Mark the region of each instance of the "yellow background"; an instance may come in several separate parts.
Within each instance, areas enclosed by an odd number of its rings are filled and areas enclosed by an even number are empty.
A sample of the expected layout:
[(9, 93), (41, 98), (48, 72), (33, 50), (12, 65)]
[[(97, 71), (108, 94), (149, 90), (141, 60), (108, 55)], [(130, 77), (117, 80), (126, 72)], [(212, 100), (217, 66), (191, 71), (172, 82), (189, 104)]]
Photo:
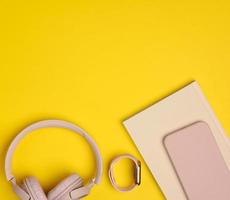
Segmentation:
[[(121, 123), (125, 119), (193, 80), (198, 80), (204, 92), (225, 129), (230, 133), (230, 1), (206, 1), (202, 0), (184, 1), (117, 0), (113, 1), (68, 0), (16, 1), (1, 0), (0, 6), (0, 128), (0, 200), (17, 200), (16, 196), (12, 191), (10, 185), (6, 182), (3, 169), (6, 150), (11, 140), (22, 128), (31, 123), (43, 119), (55, 118), (68, 120), (78, 124), (90, 133), (97, 143), (102, 153), (105, 169), (101, 185), (94, 188), (91, 195), (85, 199), (108, 199), (112, 200), (127, 199), (145, 199), (160, 200), (164, 198), (146, 166), (143, 166), (143, 180), (141, 186), (129, 193), (118, 193), (110, 185), (107, 174), (108, 165), (111, 158), (120, 153), (130, 153), (141, 159), (140, 155), (128, 135)], [(89, 148), (80, 137), (62, 130), (46, 130), (27, 136), (17, 149), (14, 161), (14, 172), (20, 180), (26, 175), (35, 175), (47, 192), (59, 181), (70, 173), (76, 171), (88, 180), (93, 173), (94, 163)], [(116, 172), (123, 178), (128, 170), (124, 164)], [(130, 180), (120, 178), (121, 184), (127, 184)]]

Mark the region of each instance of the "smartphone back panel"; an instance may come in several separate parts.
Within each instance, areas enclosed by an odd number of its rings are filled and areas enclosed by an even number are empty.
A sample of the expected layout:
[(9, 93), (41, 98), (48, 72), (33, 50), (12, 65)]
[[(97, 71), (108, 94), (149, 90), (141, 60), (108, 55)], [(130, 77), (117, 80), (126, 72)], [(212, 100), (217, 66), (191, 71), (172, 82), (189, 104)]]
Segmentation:
[(215, 200), (219, 199), (224, 200), (230, 200), (230, 173), (226, 164), (219, 149), (215, 139), (207, 123), (203, 122), (198, 122), (174, 132), (168, 135), (164, 138), (164, 144), (169, 156), (178, 176), (186, 194), (189, 200)]

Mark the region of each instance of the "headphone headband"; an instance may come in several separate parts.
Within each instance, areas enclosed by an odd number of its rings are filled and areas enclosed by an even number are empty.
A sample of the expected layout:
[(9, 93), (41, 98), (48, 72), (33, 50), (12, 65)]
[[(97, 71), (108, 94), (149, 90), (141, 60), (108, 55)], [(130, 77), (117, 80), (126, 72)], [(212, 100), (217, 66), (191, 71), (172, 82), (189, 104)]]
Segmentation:
[(18, 144), (26, 135), (35, 130), (42, 128), (54, 127), (61, 128), (65, 128), (71, 130), (76, 133), (81, 135), (81, 136), (85, 138), (85, 139), (91, 147), (94, 153), (96, 160), (96, 169), (97, 167), (95, 179), (93, 177), (92, 182), (98, 185), (101, 179), (103, 169), (102, 162), (102, 158), (100, 154), (99, 150), (96, 144), (92, 138), (85, 131), (79, 127), (69, 122), (68, 122), (61, 120), (43, 120), (45, 121), (40, 121), (32, 124), (27, 127), (20, 132), (11, 143), (8, 149), (5, 161), (5, 174), (8, 181), (11, 181), (15, 179), (15, 178), (12, 173), (12, 160), (13, 154)]

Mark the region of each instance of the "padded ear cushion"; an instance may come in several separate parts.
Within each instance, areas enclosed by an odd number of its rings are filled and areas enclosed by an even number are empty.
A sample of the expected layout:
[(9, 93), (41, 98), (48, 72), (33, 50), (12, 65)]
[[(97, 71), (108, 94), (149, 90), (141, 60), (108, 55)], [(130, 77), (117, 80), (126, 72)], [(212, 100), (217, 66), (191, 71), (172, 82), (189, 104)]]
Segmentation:
[(70, 195), (68, 194), (73, 190), (79, 188), (83, 186), (83, 180), (80, 176), (76, 174), (73, 174), (71, 175), (62, 181), (49, 192), (47, 196), (48, 198), (48, 200), (63, 200), (67, 198), (65, 197)]
[(42, 188), (39, 183), (36, 179), (35, 177), (28, 177), (23, 180), (22, 188), (30, 195), (31, 199), (32, 200), (47, 200), (47, 198)]

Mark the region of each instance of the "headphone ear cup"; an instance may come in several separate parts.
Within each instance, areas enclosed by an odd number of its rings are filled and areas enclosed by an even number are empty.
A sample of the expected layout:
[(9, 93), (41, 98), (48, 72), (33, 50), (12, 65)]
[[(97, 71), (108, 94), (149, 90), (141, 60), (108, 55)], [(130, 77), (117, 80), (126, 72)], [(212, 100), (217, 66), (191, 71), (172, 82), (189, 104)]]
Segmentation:
[(47, 200), (47, 198), (42, 188), (39, 183), (36, 179), (35, 177), (28, 177), (24, 179), (21, 187), (29, 194), (31, 200)]
[(62, 181), (49, 192), (47, 196), (48, 200), (63, 200), (70, 199), (69, 195), (71, 194), (69, 193), (75, 189), (79, 188), (83, 186), (83, 180), (80, 176), (76, 174), (73, 174), (66, 178)]

